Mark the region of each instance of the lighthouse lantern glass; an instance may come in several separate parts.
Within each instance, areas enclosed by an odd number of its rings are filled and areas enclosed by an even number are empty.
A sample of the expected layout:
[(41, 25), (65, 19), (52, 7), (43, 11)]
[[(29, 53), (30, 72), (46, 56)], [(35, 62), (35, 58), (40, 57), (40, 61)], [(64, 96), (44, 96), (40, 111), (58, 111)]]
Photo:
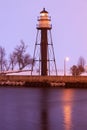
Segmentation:
[(42, 14), (41, 12), (41, 16), (48, 16), (48, 13), (43, 12)]

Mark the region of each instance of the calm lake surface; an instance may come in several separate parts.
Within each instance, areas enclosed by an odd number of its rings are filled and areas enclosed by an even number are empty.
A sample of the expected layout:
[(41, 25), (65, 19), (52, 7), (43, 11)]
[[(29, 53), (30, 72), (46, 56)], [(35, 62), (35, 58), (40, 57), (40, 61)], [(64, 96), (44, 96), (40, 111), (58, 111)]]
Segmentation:
[(51, 88), (46, 89), (40, 88), (0, 88), (0, 130), (87, 130), (87, 89), (58, 89), (54, 88), (50, 89)]

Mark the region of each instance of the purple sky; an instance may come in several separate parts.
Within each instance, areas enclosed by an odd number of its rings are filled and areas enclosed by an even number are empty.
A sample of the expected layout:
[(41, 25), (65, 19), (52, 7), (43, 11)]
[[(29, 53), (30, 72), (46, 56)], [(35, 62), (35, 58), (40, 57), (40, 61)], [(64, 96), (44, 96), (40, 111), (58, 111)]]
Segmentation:
[(63, 69), (64, 63), (64, 59), (66, 56), (70, 57), (70, 61), (66, 63), (68, 68), (74, 64), (77, 64), (79, 56), (83, 56), (87, 62), (87, 0), (30, 0), (0, 0), (0, 45), (6, 49), (7, 54), (10, 54), (16, 46), (16, 45), (20, 44), (20, 40), (22, 39), (28, 46), (28, 50), (32, 57), (33, 56), (34, 46), (35, 43), (37, 30), (36, 29), (37, 20), (37, 16), (39, 16), (39, 12), (42, 11), (43, 7), (45, 7), (51, 17), (52, 21), (52, 36), (55, 53), (56, 60), (58, 69)]

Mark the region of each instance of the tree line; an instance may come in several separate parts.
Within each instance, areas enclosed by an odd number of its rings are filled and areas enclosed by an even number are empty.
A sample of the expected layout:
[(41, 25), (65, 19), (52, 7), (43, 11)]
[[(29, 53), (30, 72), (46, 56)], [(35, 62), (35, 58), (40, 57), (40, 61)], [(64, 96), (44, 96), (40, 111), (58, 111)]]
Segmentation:
[[(6, 57), (6, 52), (5, 47), (4, 49), (1, 45), (0, 48), (0, 72), (12, 70), (12, 71), (16, 69), (17, 70), (22, 70), (26, 68), (31, 69), (32, 63), (36, 64), (34, 63), (34, 59), (30, 56), (30, 54), (26, 52), (28, 46), (25, 44), (23, 40), (21, 40), (19, 45), (17, 45), (14, 49), (14, 51), (10, 54), (8, 60)], [(70, 73), (74, 76), (80, 75), (81, 73), (85, 72), (85, 67), (84, 69), (86, 61), (85, 60), (82, 56), (80, 56), (78, 61), (77, 65), (73, 65), (70, 69)]]
[(25, 45), (25, 44), (23, 40), (21, 40), (20, 45), (17, 45), (14, 49), (14, 50), (9, 56), (8, 61), (6, 57), (6, 52), (5, 47), (4, 49), (1, 45), (0, 48), (0, 70), (1, 72), (11, 70), (13, 71), (15, 69), (22, 70), (26, 68), (26, 67), (30, 68), (32, 64), (33, 60), (33, 57), (32, 59), (29, 53), (26, 53), (27, 47), (29, 46)]

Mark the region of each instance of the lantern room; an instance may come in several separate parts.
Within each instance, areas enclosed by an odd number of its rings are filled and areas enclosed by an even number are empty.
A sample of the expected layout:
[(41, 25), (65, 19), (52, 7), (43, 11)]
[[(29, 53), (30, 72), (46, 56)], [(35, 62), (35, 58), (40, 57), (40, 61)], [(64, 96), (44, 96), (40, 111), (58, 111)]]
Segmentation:
[(41, 29), (46, 28), (47, 29), (51, 29), (51, 24), (50, 23), (51, 19), (48, 14), (48, 13), (45, 9), (44, 7), (43, 9), (40, 13), (40, 17), (39, 15), (38, 22), (37, 29)]

